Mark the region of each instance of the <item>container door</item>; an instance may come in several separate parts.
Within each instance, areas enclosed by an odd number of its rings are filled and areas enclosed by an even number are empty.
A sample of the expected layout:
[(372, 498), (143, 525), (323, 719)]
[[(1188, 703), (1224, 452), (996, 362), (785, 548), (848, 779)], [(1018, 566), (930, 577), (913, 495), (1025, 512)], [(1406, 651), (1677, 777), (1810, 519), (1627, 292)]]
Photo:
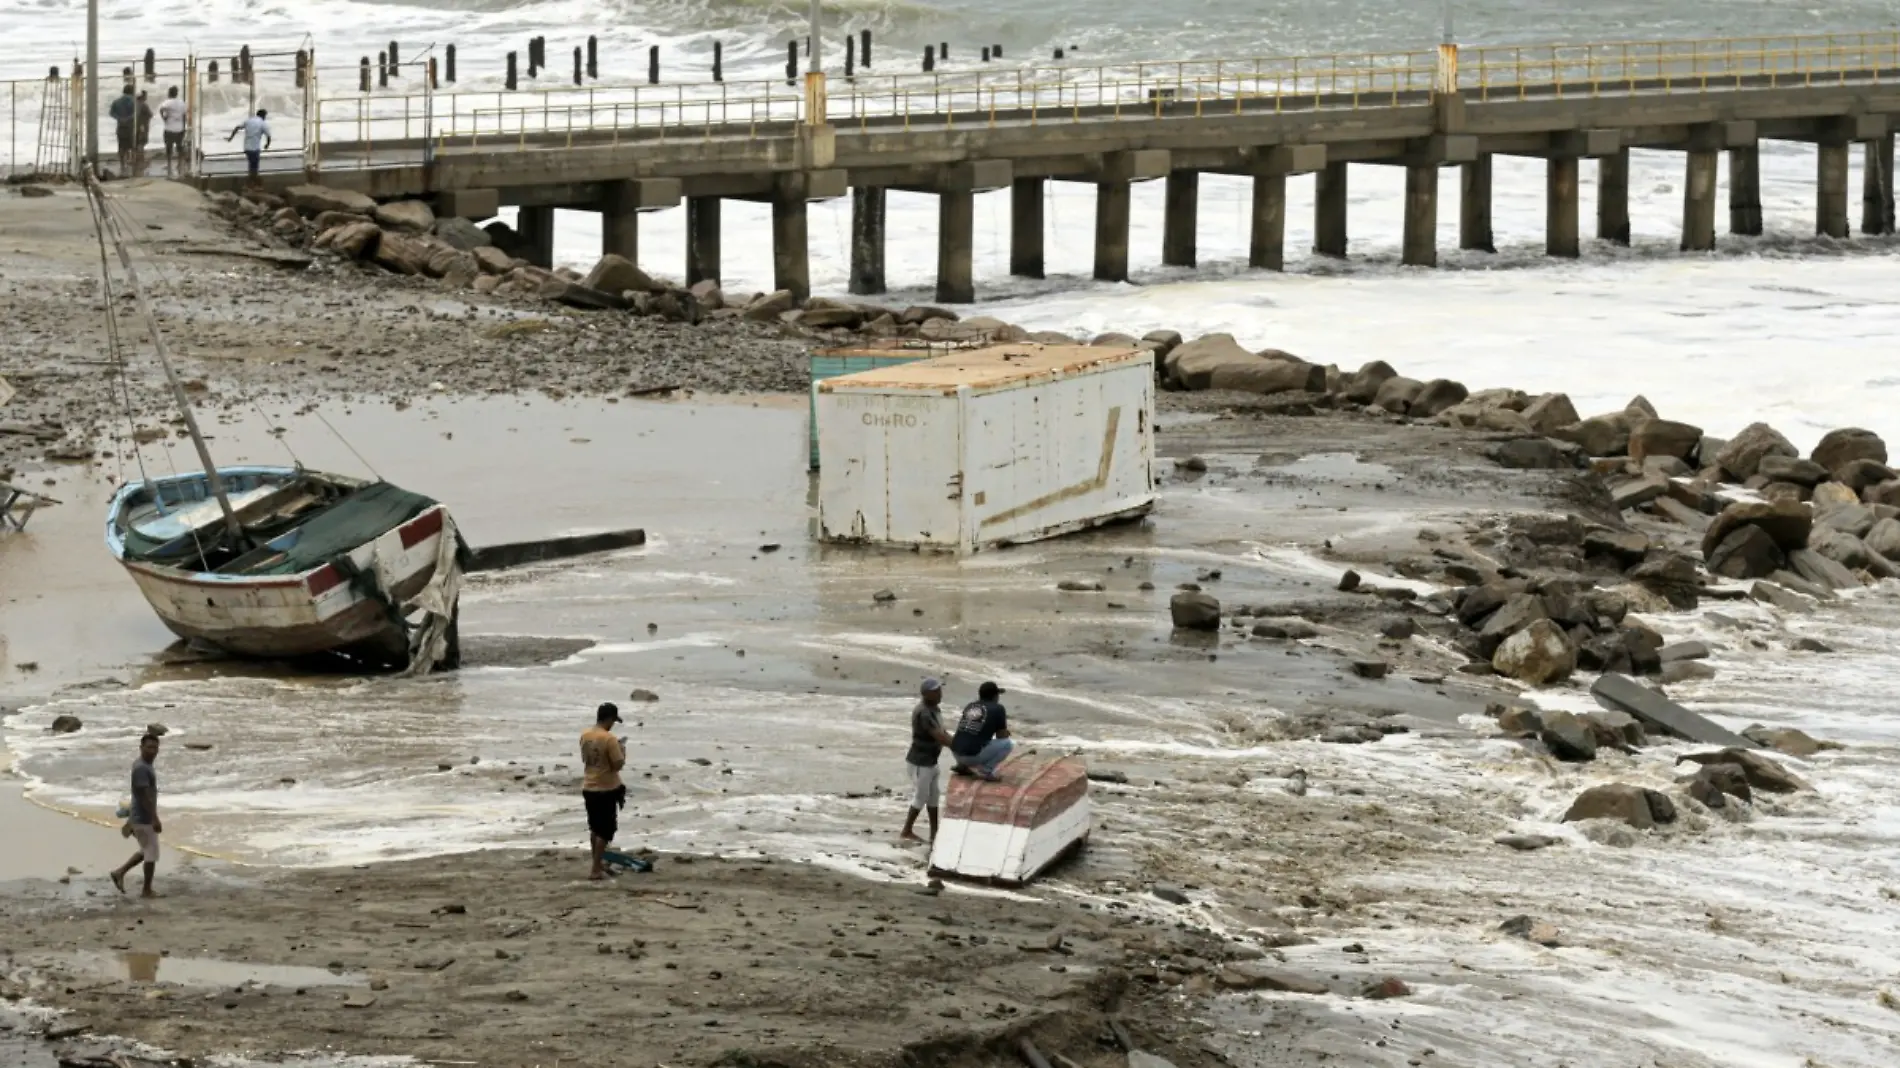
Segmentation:
[(961, 448), (955, 396), (836, 391), (818, 393), (818, 420), (823, 461), (820, 470), (820, 535), (827, 539), (955, 548), (961, 539)]

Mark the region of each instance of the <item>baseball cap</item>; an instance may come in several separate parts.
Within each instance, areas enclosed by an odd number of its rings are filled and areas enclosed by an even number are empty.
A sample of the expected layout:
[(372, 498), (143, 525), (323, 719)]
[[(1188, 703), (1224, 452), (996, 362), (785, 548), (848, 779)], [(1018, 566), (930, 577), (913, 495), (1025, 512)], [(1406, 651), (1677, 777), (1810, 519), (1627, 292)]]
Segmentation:
[(611, 702), (606, 702), (597, 707), (597, 722), (604, 723), (608, 722), (617, 723), (622, 722), (616, 705)]
[(991, 681), (985, 681), (979, 688), (978, 695), (980, 699), (993, 699), (1007, 692)]
[(926, 693), (942, 691), (942, 683), (937, 677), (926, 677), (921, 684), (921, 692)]

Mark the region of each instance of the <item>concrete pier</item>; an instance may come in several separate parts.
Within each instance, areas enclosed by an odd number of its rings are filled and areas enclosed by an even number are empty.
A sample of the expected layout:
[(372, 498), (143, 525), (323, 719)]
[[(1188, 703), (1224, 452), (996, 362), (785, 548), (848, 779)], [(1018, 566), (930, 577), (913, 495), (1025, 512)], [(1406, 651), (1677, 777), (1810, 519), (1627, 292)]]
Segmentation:
[(886, 230), (886, 190), (879, 187), (857, 186), (852, 188), (852, 202), (849, 291), (860, 296), (886, 293), (885, 260)]
[(1685, 154), (1682, 228), (1680, 248), (1684, 251), (1709, 251), (1715, 248), (1715, 214), (1718, 156), (1714, 151), (1695, 150)]
[(1046, 180), (1041, 178), (1015, 178), (1011, 187), (1011, 240), (1010, 273), (1015, 276), (1040, 279), (1044, 277), (1044, 204)]
[(808, 246), (808, 205), (802, 189), (782, 188), (772, 197), (772, 214), (774, 289), (790, 291), (796, 300), (803, 301), (810, 297)]
[(1579, 184), (1580, 160), (1573, 156), (1552, 156), (1547, 161), (1547, 219), (1546, 254), (1553, 257), (1576, 258), (1580, 256), (1580, 223)]
[(1617, 152), (1597, 158), (1598, 190), (1596, 235), (1598, 239), (1626, 246), (1630, 244), (1629, 190), (1629, 149), (1621, 148)]
[(1126, 179), (1109, 179), (1097, 183), (1097, 197), (1095, 213), (1095, 241), (1093, 278), (1103, 281), (1124, 282), (1128, 279), (1128, 256), (1131, 202), (1131, 182)]
[(1196, 238), (1198, 207), (1198, 172), (1177, 170), (1169, 173), (1166, 180), (1162, 263), (1167, 266), (1194, 267), (1196, 263), (1197, 244)]
[(1818, 145), (1817, 182), (1817, 233), (1842, 240), (1848, 236), (1848, 205), (1849, 144), (1845, 142), (1823, 142)]
[(1348, 237), (1348, 179), (1347, 164), (1343, 162), (1329, 162), (1315, 177), (1315, 201), (1314, 252), (1319, 255), (1343, 258), (1347, 255)]
[(1863, 195), (1861, 233), (1870, 235), (1891, 234), (1895, 228), (1895, 202), (1893, 188), (1893, 171), (1895, 152), (1895, 135), (1889, 133), (1864, 143)]
[(1402, 237), (1402, 265), (1436, 267), (1436, 237), (1438, 218), (1439, 169), (1434, 163), (1407, 166)]
[(716, 283), (721, 280), (721, 198), (713, 195), (687, 198), (687, 214), (686, 281), (689, 286), (701, 281), (710, 280)]
[(1760, 162), (1758, 145), (1752, 144), (1728, 149), (1729, 231), (1735, 235), (1756, 236), (1763, 232), (1762, 209), (1760, 199)]
[(524, 205), (519, 209), (516, 230), (521, 239), (521, 258), (528, 260), (531, 264), (545, 268), (553, 268), (554, 210), (552, 206)]
[(975, 302), (972, 259), (973, 254), (974, 193), (968, 189), (942, 192), (939, 196), (939, 221), (937, 274), (935, 298), (939, 303), (966, 304)]
[(1251, 267), (1278, 271), (1284, 269), (1284, 241), (1286, 210), (1286, 176), (1282, 174), (1256, 174), (1252, 179), (1252, 197), (1250, 219), (1250, 244), (1249, 263)]
[(1472, 161), (1460, 165), (1460, 249), (1495, 252), (1492, 218), (1492, 191), (1493, 177), (1492, 156), (1485, 154)]
[(639, 260), (639, 221), (640, 199), (638, 183), (622, 181), (609, 185), (601, 204), (601, 255), (618, 255), (636, 264)]

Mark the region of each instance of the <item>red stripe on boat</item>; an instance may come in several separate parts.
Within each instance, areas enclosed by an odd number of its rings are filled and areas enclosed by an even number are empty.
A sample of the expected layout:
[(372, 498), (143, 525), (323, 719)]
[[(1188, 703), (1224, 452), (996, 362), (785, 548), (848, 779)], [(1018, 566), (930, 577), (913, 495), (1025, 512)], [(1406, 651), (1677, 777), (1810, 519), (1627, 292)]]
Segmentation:
[(404, 549), (411, 548), (420, 542), (441, 532), (443, 525), (443, 510), (437, 506), (400, 529), (401, 543)]
[(319, 596), (344, 582), (342, 573), (333, 565), (326, 565), (309, 575), (306, 581), (306, 588), (312, 597)]

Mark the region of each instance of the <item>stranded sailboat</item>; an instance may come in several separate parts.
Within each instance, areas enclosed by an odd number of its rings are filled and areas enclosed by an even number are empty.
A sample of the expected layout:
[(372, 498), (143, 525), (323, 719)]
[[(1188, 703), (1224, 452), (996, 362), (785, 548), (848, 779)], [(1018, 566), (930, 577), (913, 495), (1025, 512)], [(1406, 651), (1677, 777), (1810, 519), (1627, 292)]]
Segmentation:
[[(97, 180), (88, 179), (88, 190), (101, 243), (112, 242), (203, 470), (127, 483), (114, 495), (106, 519), (105, 542), (167, 627), (180, 636), (248, 657), (295, 657), (335, 653), (371, 666), (423, 671), (458, 664), (458, 595), (467, 552), (444, 505), (391, 484), (289, 467), (253, 466), (216, 467), (132, 263), (124, 226)], [(112, 278), (105, 277), (107, 314), (113, 314)]]

